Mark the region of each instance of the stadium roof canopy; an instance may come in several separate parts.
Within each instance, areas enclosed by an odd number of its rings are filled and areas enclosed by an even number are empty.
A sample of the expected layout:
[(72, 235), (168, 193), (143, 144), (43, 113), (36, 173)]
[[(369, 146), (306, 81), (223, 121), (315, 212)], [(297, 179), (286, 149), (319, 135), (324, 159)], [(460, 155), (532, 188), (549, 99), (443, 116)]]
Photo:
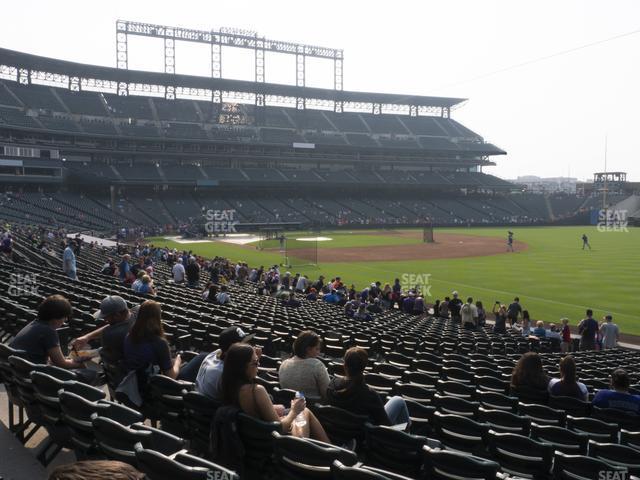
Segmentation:
[(0, 48), (0, 73), (6, 74), (14, 68), (20, 80), (21, 72), (41, 72), (68, 77), (77, 77), (81, 79), (96, 79), (129, 84), (145, 84), (188, 88), (193, 89), (205, 89), (298, 98), (337, 102), (368, 103), (449, 109), (467, 100), (460, 98), (438, 97), (382, 93), (360, 92), (287, 85), (186, 75), (118, 69), (110, 67), (91, 65), (51, 58)]

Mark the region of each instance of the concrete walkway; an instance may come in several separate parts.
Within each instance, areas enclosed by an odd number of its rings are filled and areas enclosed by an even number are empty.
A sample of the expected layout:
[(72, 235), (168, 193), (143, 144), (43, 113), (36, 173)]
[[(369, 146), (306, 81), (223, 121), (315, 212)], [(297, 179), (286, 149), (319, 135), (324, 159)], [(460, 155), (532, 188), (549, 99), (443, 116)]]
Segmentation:
[(4, 480), (35, 480), (46, 479), (48, 475), (44, 467), (37, 461), (33, 452), (24, 446), (13, 436), (5, 425), (0, 422), (0, 477)]
[(4, 386), (0, 384), (0, 479), (5, 480), (46, 480), (53, 469), (57, 466), (64, 464), (72, 463), (76, 461), (74, 453), (70, 450), (63, 449), (56, 457), (46, 469), (37, 461), (36, 457), (41, 447), (42, 443), (47, 437), (46, 429), (42, 428), (23, 446), (8, 429), (8, 405), (7, 396)]

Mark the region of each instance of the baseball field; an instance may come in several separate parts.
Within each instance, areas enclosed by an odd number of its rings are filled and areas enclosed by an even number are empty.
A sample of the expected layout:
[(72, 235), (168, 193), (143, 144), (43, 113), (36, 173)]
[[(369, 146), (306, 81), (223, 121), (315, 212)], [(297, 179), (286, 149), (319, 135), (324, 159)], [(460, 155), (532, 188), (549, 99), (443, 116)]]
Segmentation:
[[(344, 282), (362, 288), (373, 281), (392, 282), (397, 277), (406, 288), (418, 284), (430, 303), (458, 289), (461, 296), (482, 300), (489, 310), (496, 301), (508, 304), (516, 295), (534, 319), (557, 322), (561, 317), (569, 317), (571, 326), (577, 324), (587, 308), (593, 308), (597, 320), (606, 314), (611, 314), (624, 333), (640, 335), (640, 313), (634, 296), (640, 294), (640, 229), (630, 227), (628, 231), (599, 231), (594, 227), (511, 227), (515, 237), (514, 252), (507, 252), (507, 228), (460, 228), (435, 230), (435, 244), (425, 244), (422, 240), (422, 230), (347, 231), (297, 232), (286, 236), (304, 239), (319, 235), (326, 240), (317, 242), (318, 266), (291, 267), (291, 273), (304, 273), (314, 280), (321, 274), (328, 278), (340, 275)], [(259, 251), (257, 242), (243, 245), (214, 241), (192, 243), (155, 238), (149, 240), (156, 245), (186, 250), (208, 257), (217, 255), (255, 265), (267, 266), (283, 263), (283, 256), (275, 242)], [(315, 250), (315, 242), (296, 241), (296, 247), (302, 251), (300, 257), (308, 258), (308, 251)], [(583, 250), (581, 236), (587, 233), (592, 249)]]

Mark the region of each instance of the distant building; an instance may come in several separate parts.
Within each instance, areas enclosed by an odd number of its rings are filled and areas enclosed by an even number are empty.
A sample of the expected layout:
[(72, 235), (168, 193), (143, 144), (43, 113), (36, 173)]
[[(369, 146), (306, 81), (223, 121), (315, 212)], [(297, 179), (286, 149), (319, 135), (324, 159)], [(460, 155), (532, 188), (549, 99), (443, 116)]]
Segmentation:
[(512, 182), (523, 187), (524, 190), (531, 193), (558, 193), (575, 194), (576, 190), (577, 178), (565, 177), (555, 177), (543, 178), (535, 176), (520, 176), (513, 180), (509, 180)]

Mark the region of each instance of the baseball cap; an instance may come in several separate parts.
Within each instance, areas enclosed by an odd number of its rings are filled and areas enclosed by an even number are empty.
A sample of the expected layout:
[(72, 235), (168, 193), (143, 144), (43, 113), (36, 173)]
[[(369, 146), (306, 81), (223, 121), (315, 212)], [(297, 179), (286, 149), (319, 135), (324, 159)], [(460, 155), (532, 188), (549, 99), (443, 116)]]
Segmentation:
[(224, 352), (230, 348), (233, 344), (238, 343), (245, 343), (251, 340), (254, 336), (254, 334), (246, 334), (243, 330), (238, 327), (229, 327), (222, 331), (219, 336), (219, 345), (220, 349)]
[(454, 296), (458, 296), (458, 292), (457, 291), (453, 291), (452, 294)]
[(100, 305), (100, 309), (93, 315), (97, 319), (103, 319), (110, 315), (115, 314), (128, 309), (127, 303), (122, 297), (118, 296), (106, 296), (102, 301)]

